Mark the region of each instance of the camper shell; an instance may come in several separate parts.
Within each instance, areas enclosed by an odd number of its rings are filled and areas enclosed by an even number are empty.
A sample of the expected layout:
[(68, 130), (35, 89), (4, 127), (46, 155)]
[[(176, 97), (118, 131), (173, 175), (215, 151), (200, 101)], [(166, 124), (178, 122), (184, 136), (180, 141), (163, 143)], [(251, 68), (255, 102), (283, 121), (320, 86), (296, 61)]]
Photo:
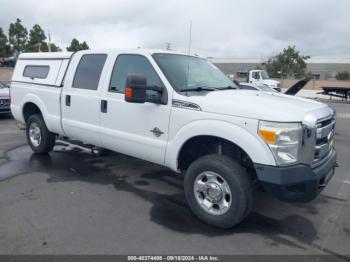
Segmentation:
[(12, 80), (18, 82), (26, 83), (31, 84), (37, 84), (49, 86), (62, 86), (65, 73), (68, 67), (71, 58), (73, 54), (72, 52), (63, 52), (61, 53), (43, 53), (39, 54), (31, 53), (24, 53), (19, 56), (13, 76)]

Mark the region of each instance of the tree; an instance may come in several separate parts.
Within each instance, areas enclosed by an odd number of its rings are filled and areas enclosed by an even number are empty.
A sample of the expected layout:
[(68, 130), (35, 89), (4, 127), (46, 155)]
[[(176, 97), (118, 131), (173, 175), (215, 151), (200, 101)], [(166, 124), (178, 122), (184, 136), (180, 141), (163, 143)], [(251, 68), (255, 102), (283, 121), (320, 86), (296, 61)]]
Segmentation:
[(277, 78), (281, 77), (284, 78), (289, 77), (300, 78), (305, 76), (305, 71), (307, 66), (305, 61), (311, 57), (300, 55), (299, 51), (296, 50), (295, 47), (288, 46), (288, 47), (284, 49), (281, 53), (274, 57), (269, 58), (268, 62), (265, 65), (268, 72), (271, 77)]
[(4, 33), (2, 28), (0, 26), (0, 57), (7, 57), (11, 55), (11, 48), (8, 43), (8, 39), (7, 37)]
[(25, 49), (25, 46), (27, 41), (27, 37), (28, 33), (25, 27), (21, 24), (22, 22), (21, 20), (17, 18), (16, 22), (10, 24), (9, 33), (9, 39), (10, 43), (13, 47), (13, 48), (17, 55)]
[(336, 76), (336, 79), (339, 80), (350, 80), (350, 72), (346, 71), (342, 71), (344, 72), (338, 72)]
[[(60, 52), (62, 51), (60, 47), (53, 43), (50, 43), (51, 51), (52, 52)], [(48, 46), (49, 44), (45, 42), (44, 42), (41, 47), (41, 51), (44, 52), (48, 52), (49, 50)]]
[(87, 43), (86, 42), (85, 40), (84, 42), (80, 44), (80, 50), (86, 50), (90, 49)]
[(69, 47), (65, 48), (68, 50), (66, 51), (75, 52), (81, 50), (88, 50), (89, 48), (88, 44), (85, 41), (81, 43), (80, 44), (78, 40), (74, 38), (71, 42)]
[(37, 24), (36, 23), (30, 31), (29, 36), (29, 40), (26, 46), (25, 51), (28, 52), (37, 52), (42, 51), (42, 46), (45, 42), (46, 38), (44, 30)]

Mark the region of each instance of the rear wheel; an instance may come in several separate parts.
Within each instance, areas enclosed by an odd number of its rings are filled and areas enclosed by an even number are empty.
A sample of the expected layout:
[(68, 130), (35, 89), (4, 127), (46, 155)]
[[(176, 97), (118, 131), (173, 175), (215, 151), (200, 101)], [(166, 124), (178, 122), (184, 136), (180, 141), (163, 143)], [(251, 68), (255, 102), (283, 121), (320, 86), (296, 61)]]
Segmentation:
[(239, 163), (225, 155), (209, 155), (200, 158), (192, 163), (186, 172), (185, 181), (185, 194), (190, 207), (197, 217), (207, 223), (222, 228), (229, 228), (241, 222), (249, 213), (252, 207), (252, 188), (248, 177)]
[(54, 148), (56, 136), (48, 130), (44, 121), (41, 115), (39, 114), (34, 114), (36, 115), (31, 115), (28, 119), (26, 123), (26, 134), (28, 143), (34, 152), (40, 154), (45, 154), (51, 151)]

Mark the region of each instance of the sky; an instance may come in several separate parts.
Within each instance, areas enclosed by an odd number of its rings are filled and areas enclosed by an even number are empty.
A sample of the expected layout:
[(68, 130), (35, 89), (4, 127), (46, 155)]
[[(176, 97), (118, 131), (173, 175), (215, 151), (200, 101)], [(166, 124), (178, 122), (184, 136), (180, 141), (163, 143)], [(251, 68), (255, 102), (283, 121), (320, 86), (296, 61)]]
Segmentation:
[(104, 49), (165, 48), (168, 42), (173, 50), (187, 53), (189, 48), (190, 22), (192, 20), (191, 53), (204, 57), (225, 58), (246, 58), (265, 59), (278, 53), (289, 45), (295, 45), (302, 54), (317, 57), (350, 58), (350, 0), (234, 0), (125, 0), (47, 0), (43, 1), (23, 0), (0, 0), (0, 26), (7, 32), (10, 23), (19, 17), (28, 30), (35, 24), (39, 24), (44, 29), (46, 34), (51, 33), (51, 39), (64, 50), (73, 37), (81, 41), (87, 41), (91, 49)]

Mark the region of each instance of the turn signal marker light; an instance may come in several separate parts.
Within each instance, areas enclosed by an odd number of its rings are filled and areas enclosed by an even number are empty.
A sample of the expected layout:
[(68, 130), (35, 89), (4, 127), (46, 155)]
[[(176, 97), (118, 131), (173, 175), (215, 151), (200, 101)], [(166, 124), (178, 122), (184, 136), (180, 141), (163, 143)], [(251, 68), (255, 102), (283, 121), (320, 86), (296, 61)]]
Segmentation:
[(133, 89), (129, 87), (126, 87), (125, 92), (125, 96), (128, 97), (132, 97), (133, 91)]
[(277, 140), (277, 136), (275, 132), (274, 131), (260, 130), (259, 131), (259, 135), (263, 138), (266, 143), (271, 144), (276, 144)]

